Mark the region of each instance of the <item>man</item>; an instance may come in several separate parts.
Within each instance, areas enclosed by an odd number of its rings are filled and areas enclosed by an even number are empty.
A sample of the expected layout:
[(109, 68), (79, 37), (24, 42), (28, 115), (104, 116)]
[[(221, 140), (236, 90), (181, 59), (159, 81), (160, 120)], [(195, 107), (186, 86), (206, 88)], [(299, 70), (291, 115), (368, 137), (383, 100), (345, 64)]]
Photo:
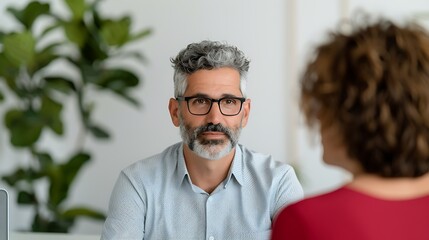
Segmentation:
[(246, 99), (246, 76), (249, 66), (249, 62), (241, 51), (235, 47), (217, 42), (205, 41), (198, 43), (190, 44), (173, 59), (175, 97), (169, 100), (169, 110), (173, 124), (179, 128), (183, 141), (169, 147), (161, 153), (136, 163), (122, 171), (111, 196), (108, 215), (103, 230), (101, 240), (134, 239), (185, 239), (206, 239), (210, 240), (223, 239), (269, 239), (273, 217), (282, 207), (303, 197), (303, 192), (292, 167), (284, 163), (276, 162), (269, 156), (254, 152), (237, 143), (242, 128), (246, 126), (250, 110), (250, 99)]

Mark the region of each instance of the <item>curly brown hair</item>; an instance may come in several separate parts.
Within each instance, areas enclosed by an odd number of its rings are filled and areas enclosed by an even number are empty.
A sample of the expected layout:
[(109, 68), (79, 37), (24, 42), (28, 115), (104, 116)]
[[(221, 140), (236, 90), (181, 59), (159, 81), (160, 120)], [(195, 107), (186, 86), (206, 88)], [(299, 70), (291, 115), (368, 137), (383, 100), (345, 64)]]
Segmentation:
[(364, 171), (386, 177), (417, 177), (429, 172), (429, 35), (423, 28), (415, 24), (409, 24), (401, 27), (388, 20), (380, 20), (375, 23), (352, 26), (354, 29), (350, 33), (332, 32), (328, 41), (317, 48), (315, 57), (309, 62), (301, 79), (301, 106), (309, 126), (313, 127), (319, 124), (333, 124), (340, 129), (342, 140), (350, 157), (360, 162)]

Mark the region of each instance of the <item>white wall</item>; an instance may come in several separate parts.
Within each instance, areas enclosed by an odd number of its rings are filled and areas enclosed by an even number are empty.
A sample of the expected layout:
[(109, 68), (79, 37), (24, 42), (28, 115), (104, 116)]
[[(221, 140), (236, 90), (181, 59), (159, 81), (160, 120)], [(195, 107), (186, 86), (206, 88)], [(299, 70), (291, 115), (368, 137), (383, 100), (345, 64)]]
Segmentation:
[[(101, 2), (103, 11), (107, 14), (117, 16), (127, 13), (132, 15), (137, 29), (148, 27), (155, 29), (153, 35), (134, 47), (138, 51), (142, 51), (149, 60), (146, 65), (134, 66), (144, 77), (143, 85), (133, 94), (143, 103), (141, 109), (136, 109), (109, 95), (93, 96), (97, 102), (96, 119), (110, 129), (113, 136), (112, 142), (95, 142), (90, 139), (85, 144), (93, 153), (93, 162), (84, 169), (73, 188), (70, 203), (75, 204), (85, 204), (107, 210), (108, 199), (114, 183), (121, 169), (135, 161), (162, 151), (166, 147), (180, 140), (178, 129), (171, 124), (167, 108), (169, 98), (173, 95), (172, 70), (169, 59), (174, 56), (189, 43), (206, 39), (226, 41), (239, 47), (251, 58), (248, 92), (252, 102), (250, 122), (242, 134), (241, 142), (254, 150), (272, 154), (278, 160), (292, 163), (299, 166), (306, 194), (319, 193), (339, 185), (349, 177), (343, 172), (323, 165), (320, 161), (320, 147), (317, 137), (311, 143), (296, 107), (296, 77), (299, 73), (305, 58), (309, 54), (312, 45), (320, 41), (327, 28), (332, 28), (342, 16), (346, 15), (357, 6), (398, 14), (429, 8), (425, 0), (401, 1), (350, 1), (328, 0), (323, 1), (309, 0), (272, 0), (268, 1), (246, 0), (184, 0), (180, 1), (166, 0), (106, 0)], [(10, 152), (7, 148), (7, 137), (0, 128), (0, 173), (13, 168), (14, 163), (26, 157)], [(27, 226), (30, 214), (29, 210), (18, 209), (12, 205), (12, 229), (19, 229)], [(99, 234), (102, 224), (84, 220), (79, 222), (74, 232)], [(69, 140), (46, 141), (59, 153), (69, 151)], [(1, 0), (0, 6), (2, 12), (9, 3), (22, 4), (28, 0)], [(0, 13), (0, 27), (10, 26), (6, 14)], [(71, 127), (67, 130), (73, 134), (73, 121), (69, 120)]]

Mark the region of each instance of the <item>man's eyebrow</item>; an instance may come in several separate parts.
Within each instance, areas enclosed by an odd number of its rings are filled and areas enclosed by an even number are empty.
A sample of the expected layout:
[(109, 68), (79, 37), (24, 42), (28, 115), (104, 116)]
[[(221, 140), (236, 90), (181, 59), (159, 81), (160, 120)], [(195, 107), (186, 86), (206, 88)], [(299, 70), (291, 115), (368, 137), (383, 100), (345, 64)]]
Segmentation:
[[(187, 97), (195, 97), (208, 98), (212, 98), (208, 95), (203, 93), (199, 93), (195, 94)], [(223, 94), (222, 93), (221, 98), (229, 98), (227, 97), (234, 98), (241, 98), (241, 96), (237, 96), (232, 94)]]
[(228, 97), (235, 98), (239, 97), (237, 98), (240, 98), (243, 96), (237, 96), (233, 94), (224, 94), (223, 93), (222, 98)]
[(198, 94), (195, 94), (188, 97), (198, 97), (207, 98), (211, 98), (206, 94), (200, 93), (196, 93)]

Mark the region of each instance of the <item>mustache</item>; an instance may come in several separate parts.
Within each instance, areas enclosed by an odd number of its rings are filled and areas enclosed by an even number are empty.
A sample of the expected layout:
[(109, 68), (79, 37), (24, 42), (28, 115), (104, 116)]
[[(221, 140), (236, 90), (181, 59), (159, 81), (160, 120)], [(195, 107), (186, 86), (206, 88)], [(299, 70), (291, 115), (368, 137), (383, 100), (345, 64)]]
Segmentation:
[(203, 133), (204, 132), (209, 132), (207, 131), (214, 132), (221, 132), (228, 136), (227, 137), (231, 139), (231, 134), (232, 136), (231, 130), (221, 124), (210, 124), (209, 122), (209, 124), (197, 128), (195, 132), (195, 136), (197, 136)]

